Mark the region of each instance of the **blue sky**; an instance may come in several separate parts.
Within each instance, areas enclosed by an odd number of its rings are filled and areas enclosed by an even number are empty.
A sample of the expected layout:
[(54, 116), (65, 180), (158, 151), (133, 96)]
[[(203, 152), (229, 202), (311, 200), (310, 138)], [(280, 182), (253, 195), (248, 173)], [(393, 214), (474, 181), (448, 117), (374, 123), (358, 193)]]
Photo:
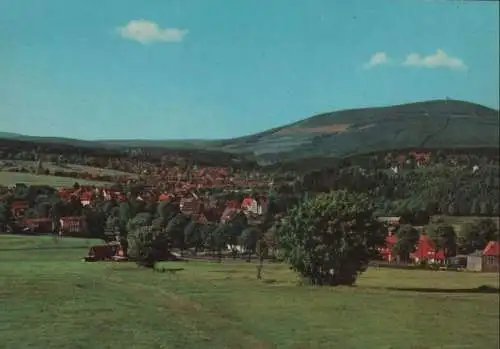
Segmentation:
[(146, 0), (0, 0), (0, 131), (46, 136), (61, 136), (88, 139), (131, 139), (222, 138), (245, 135), (308, 117), (316, 113), (348, 108), (393, 104), (446, 97), (471, 101), (497, 108), (499, 104), (499, 5), (496, 1), (364, 0)]

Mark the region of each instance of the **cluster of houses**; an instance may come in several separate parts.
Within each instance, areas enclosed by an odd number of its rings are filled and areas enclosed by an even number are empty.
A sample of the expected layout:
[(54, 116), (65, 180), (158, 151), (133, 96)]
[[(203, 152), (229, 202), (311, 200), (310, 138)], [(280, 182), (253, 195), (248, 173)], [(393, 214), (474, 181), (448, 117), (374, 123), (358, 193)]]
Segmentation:
[[(231, 200), (227, 201), (214, 199), (213, 197), (197, 195), (195, 191), (186, 191), (174, 193), (162, 193), (158, 195), (150, 191), (145, 191), (135, 196), (136, 200), (153, 200), (158, 202), (167, 201), (177, 204), (182, 213), (197, 219), (199, 223), (216, 222), (224, 223), (240, 212), (244, 213), (247, 217), (249, 224), (258, 224), (268, 209), (268, 201), (266, 197), (261, 195), (245, 197), (241, 200)], [(18, 200), (12, 202), (10, 207), (12, 215), (26, 231), (59, 231), (62, 235), (78, 237), (86, 235), (83, 217), (78, 216), (72, 217), (62, 217), (57, 225), (49, 218), (30, 218), (25, 215), (30, 206), (28, 201)], [(77, 188), (61, 188), (56, 191), (63, 201), (78, 200), (83, 207), (91, 205), (95, 197), (101, 197), (106, 200), (114, 199), (119, 202), (128, 199), (131, 194), (127, 194), (114, 190), (90, 186), (81, 186)]]
[(140, 178), (156, 188), (160, 188), (169, 193), (179, 195), (184, 195), (189, 192), (203, 190), (208, 188), (222, 190), (232, 190), (244, 188), (264, 188), (268, 187), (271, 180), (269, 177), (257, 171), (245, 172), (238, 172), (222, 167), (201, 167), (195, 166), (187, 167), (173, 166), (165, 167), (148, 164), (144, 164), (138, 168), (134, 168), (134, 172), (140, 174)]
[[(454, 263), (458, 264), (471, 271), (500, 272), (500, 241), (490, 241), (482, 251), (477, 251), (468, 255), (457, 255), (452, 258)], [(422, 230), (414, 250), (410, 255), (410, 262), (417, 264), (422, 262), (426, 262), (430, 264), (443, 264), (448, 261), (445, 251), (437, 248), (431, 238)], [(385, 241), (387, 246), (379, 249), (379, 251), (383, 260), (390, 263), (399, 262), (398, 256), (394, 254), (393, 249), (395, 245), (398, 241), (398, 237), (394, 234), (392, 230), (389, 230)], [(399, 224), (399, 217), (381, 217), (381, 221), (387, 222), (390, 225), (394, 226)]]

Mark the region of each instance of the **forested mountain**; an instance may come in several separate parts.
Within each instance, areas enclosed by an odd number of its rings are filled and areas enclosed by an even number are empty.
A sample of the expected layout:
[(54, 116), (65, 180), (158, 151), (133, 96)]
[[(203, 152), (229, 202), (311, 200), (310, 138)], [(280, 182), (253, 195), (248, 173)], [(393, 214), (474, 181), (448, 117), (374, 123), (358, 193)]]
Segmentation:
[(469, 102), (450, 100), (434, 100), (393, 106), (344, 110), (320, 114), (298, 122), (244, 137), (225, 140), (115, 140), (87, 141), (62, 138), (33, 137), (13, 134), (0, 133), (0, 138), (78, 146), (123, 149), (137, 148), (163, 150), (181, 149), (195, 151), (212, 151), (237, 154), (241, 157), (251, 156), (259, 160), (271, 162), (315, 158), (340, 158), (376, 152), (405, 149), (499, 149), (499, 115), (497, 110)]

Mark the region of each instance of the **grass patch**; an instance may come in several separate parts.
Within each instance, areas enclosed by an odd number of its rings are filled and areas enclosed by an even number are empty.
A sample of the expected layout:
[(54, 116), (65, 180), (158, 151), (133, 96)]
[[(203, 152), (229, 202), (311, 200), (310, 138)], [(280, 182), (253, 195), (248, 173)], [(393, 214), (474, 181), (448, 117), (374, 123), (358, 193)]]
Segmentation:
[(13, 185), (17, 183), (23, 183), (27, 185), (48, 185), (54, 187), (72, 187), (76, 181), (77, 182), (82, 185), (110, 186), (113, 183), (98, 181), (86, 180), (78, 178), (60, 177), (56, 176), (44, 175), (39, 175), (27, 173), (11, 172), (0, 171), (0, 185), (8, 186), (9, 185)]
[[(24, 246), (50, 246), (50, 239), (9, 237), (0, 237), (0, 245), (9, 247), (10, 251), (0, 250), (0, 347), (18, 349), (32, 347), (45, 348), (232, 348), (440, 348), (498, 348), (499, 306), (498, 294), (454, 292), (450, 289), (473, 289), (483, 286), (498, 287), (498, 277), (492, 274), (397, 270), (372, 268), (360, 278), (358, 286), (350, 288), (320, 288), (297, 286), (297, 277), (281, 264), (266, 264), (263, 271), (264, 280), (257, 282), (255, 264), (244, 263), (195, 261), (165, 264), (173, 268), (184, 268), (175, 278), (138, 268), (132, 263), (81, 263), (80, 258), (87, 253), (86, 249), (53, 249), (48, 255), (42, 249), (27, 252), (19, 249)], [(73, 238), (66, 242), (67, 246), (77, 246), (83, 241)], [(441, 292), (429, 292), (427, 288)]]
[[(114, 176), (123, 176), (133, 178), (138, 178), (138, 174), (129, 173), (121, 171), (83, 165), (73, 164), (58, 165), (57, 163), (44, 161), (43, 164), (43, 168), (48, 170), (52, 172), (56, 171), (65, 172), (69, 172), (88, 173), (97, 175)], [(7, 166), (7, 168), (18, 168), (22, 167), (27, 168), (33, 168), (33, 169), (37, 167), (37, 161), (13, 160), (1, 161), (0, 159), (0, 167), (2, 163), (7, 163), (15, 165), (13, 166)]]

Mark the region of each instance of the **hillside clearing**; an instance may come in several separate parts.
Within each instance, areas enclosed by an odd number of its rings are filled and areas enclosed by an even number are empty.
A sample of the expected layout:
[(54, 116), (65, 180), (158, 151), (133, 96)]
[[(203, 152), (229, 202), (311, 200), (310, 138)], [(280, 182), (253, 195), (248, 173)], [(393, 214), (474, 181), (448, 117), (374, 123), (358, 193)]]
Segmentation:
[[(43, 168), (48, 170), (52, 172), (56, 171), (61, 172), (67, 172), (88, 173), (93, 175), (112, 176), (123, 176), (127, 177), (134, 178), (138, 177), (137, 174), (129, 173), (121, 171), (110, 169), (74, 164), (69, 164), (59, 165), (54, 162), (49, 162), (45, 161), (43, 164)], [(0, 160), (0, 168), (2, 165), (6, 167), (6, 169), (19, 168), (23, 167), (26, 168), (36, 168), (38, 162), (34, 161), (12, 160)]]
[[(450, 289), (470, 289), (483, 285), (498, 287), (496, 275), (464, 273), (372, 269), (363, 275), (355, 288), (314, 288), (296, 285), (296, 276), (281, 264), (265, 264), (262, 282), (255, 280), (255, 265), (246, 263), (210, 262), (164, 263), (185, 269), (174, 277), (137, 268), (133, 263), (83, 263), (79, 260), (88, 251), (68, 247), (91, 243), (74, 239), (64, 240), (57, 246), (47, 238), (0, 236), (0, 244), (11, 251), (0, 250), (0, 348), (19, 349), (31, 347), (48, 348), (288, 348), (405, 348), (498, 348), (498, 294), (453, 293)], [(36, 251), (21, 250), (28, 245), (45, 247)], [(413, 288), (433, 288), (435, 292), (419, 292)], [(390, 288), (408, 289), (397, 291)]]
[(338, 133), (345, 132), (352, 124), (333, 124), (325, 126), (317, 127), (295, 127), (285, 128), (275, 133), (277, 134), (284, 134), (301, 132), (306, 133)]
[(113, 183), (98, 181), (86, 180), (78, 178), (62, 177), (46, 175), (37, 175), (29, 173), (10, 172), (0, 171), (0, 185), (8, 186), (13, 185), (17, 183), (23, 183), (27, 185), (48, 185), (54, 187), (69, 187), (73, 186), (75, 182), (77, 182), (82, 185), (110, 186)]

